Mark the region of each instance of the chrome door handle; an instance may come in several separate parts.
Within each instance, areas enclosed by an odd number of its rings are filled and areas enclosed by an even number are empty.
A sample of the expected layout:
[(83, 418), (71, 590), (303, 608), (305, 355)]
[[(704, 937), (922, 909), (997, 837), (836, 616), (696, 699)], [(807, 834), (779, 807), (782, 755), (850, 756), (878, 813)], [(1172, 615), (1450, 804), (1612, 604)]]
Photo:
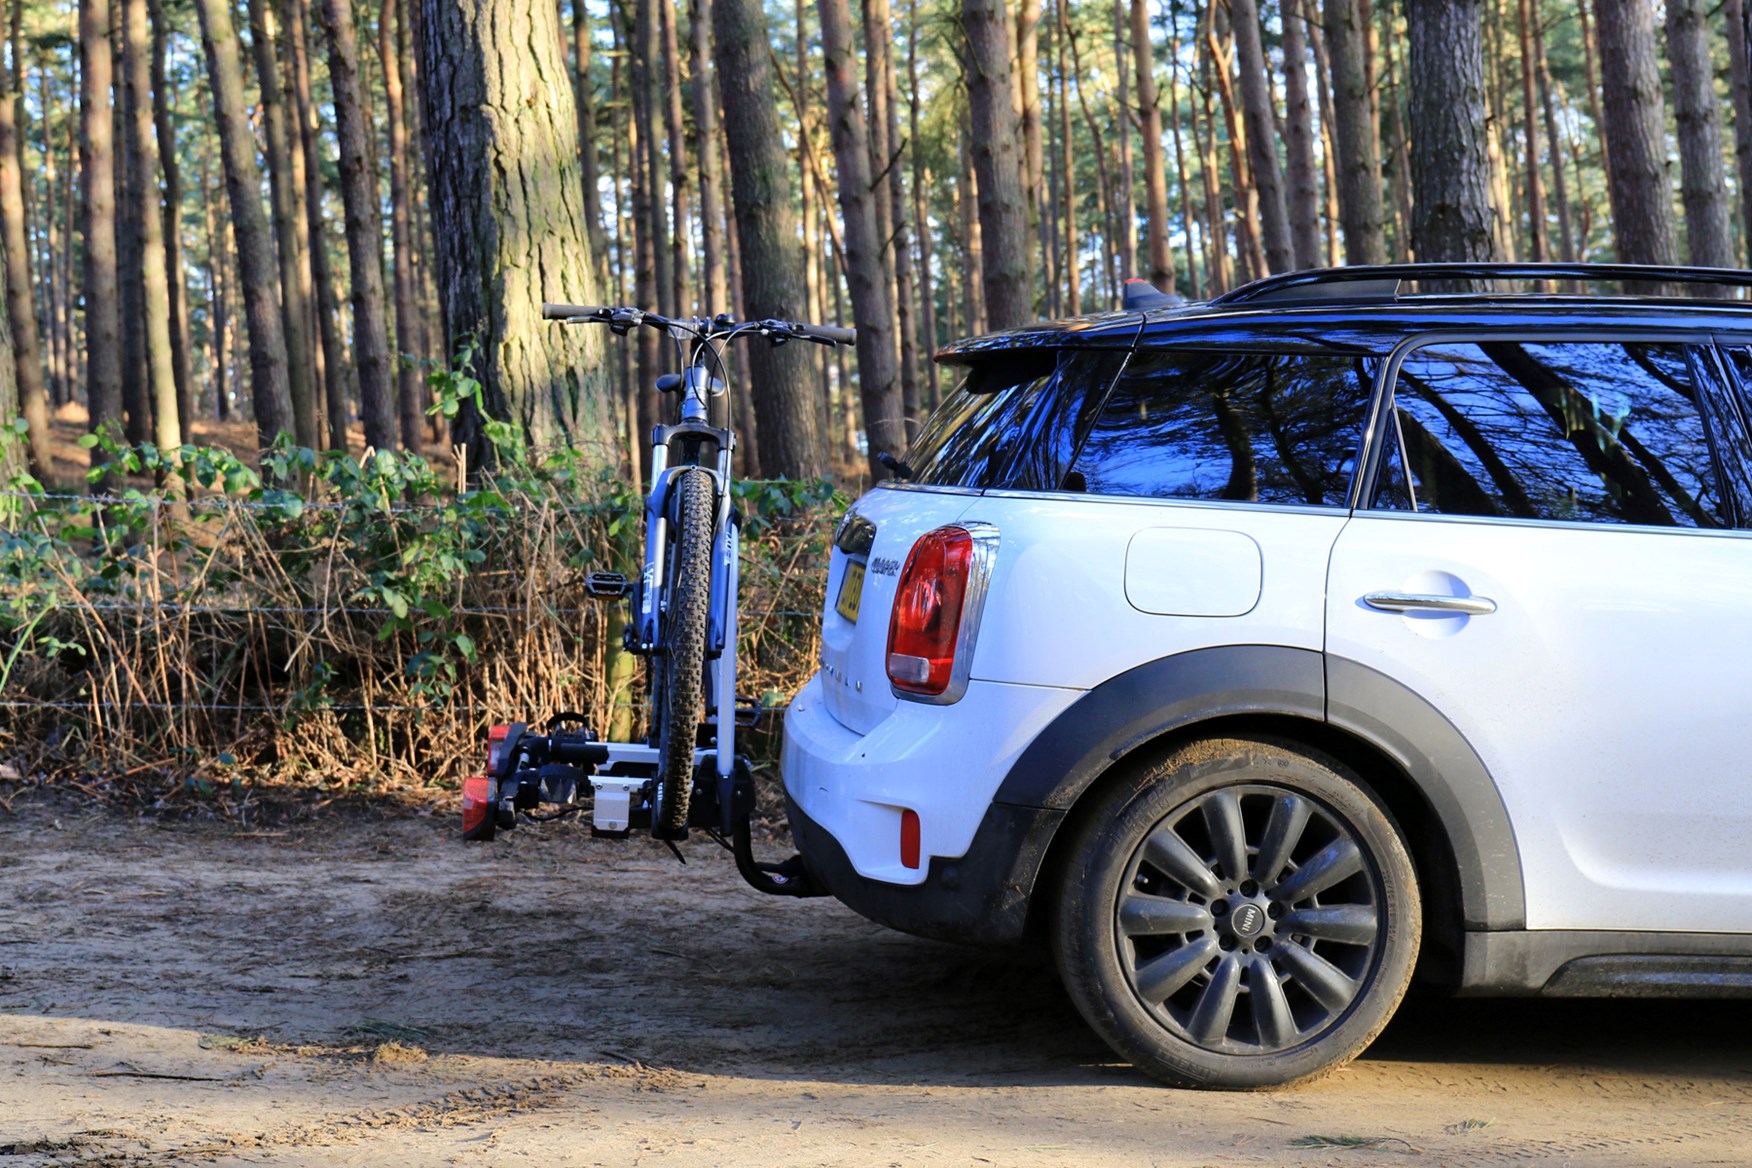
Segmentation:
[(1486, 596), (1460, 597), (1387, 591), (1368, 593), (1362, 597), (1363, 603), (1375, 610), (1387, 612), (1411, 612), (1424, 611), (1447, 612), (1469, 615), (1484, 615), (1496, 612), (1497, 604)]

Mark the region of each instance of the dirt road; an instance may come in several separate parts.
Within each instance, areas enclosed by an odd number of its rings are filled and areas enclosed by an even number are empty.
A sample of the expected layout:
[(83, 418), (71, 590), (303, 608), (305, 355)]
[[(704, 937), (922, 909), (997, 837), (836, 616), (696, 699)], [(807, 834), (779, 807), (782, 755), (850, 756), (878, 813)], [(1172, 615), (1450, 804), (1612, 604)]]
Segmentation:
[(458, 846), (447, 819), (346, 819), (254, 837), (213, 825), (163, 824), (25, 803), (0, 831), (0, 1164), (842, 1165), (1410, 1165), (1545, 1161), (1599, 1164), (1740, 1164), (1752, 1159), (1752, 1008), (1738, 1004), (1412, 1001), (1365, 1059), (1316, 1086), (1267, 1094), (1230, 1096), (1161, 1089), (1113, 1060), (1066, 1003), (1049, 966), (1023, 954), (963, 950), (888, 933), (829, 901), (777, 901), (742, 887), (722, 853), (696, 842), (683, 869), (650, 841), (595, 841), (573, 824), (524, 827), (490, 846)]

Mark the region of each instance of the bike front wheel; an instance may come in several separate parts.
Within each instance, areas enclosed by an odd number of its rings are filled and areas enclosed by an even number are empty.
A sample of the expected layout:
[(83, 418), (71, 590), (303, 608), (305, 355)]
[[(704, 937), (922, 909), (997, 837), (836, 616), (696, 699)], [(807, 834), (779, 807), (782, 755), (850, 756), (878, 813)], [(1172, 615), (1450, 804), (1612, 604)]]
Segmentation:
[(686, 834), (701, 710), (708, 619), (714, 503), (712, 478), (701, 469), (681, 472), (674, 485), (677, 501), (670, 565), (671, 577), (662, 651), (663, 693), (660, 705), (658, 799), (652, 828), (659, 838), (681, 838)]

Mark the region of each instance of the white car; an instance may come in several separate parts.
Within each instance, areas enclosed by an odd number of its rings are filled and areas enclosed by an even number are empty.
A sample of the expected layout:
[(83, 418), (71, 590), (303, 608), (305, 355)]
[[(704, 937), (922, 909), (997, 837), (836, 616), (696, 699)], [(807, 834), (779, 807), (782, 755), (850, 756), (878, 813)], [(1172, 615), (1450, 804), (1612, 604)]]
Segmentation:
[(791, 825), (810, 873), (836, 897), (874, 920), (927, 936), (991, 944), (1045, 938), (1077, 1007), (1119, 1054), (1175, 1085), (1245, 1088), (1278, 1085), (1338, 1066), (1361, 1051), (1389, 1020), (1414, 973), (1465, 994), (1730, 994), (1752, 990), (1752, 770), (1744, 745), (1752, 694), (1752, 306), (1718, 298), (1428, 292), (1463, 276), (1752, 284), (1752, 273), (1524, 265), (1415, 266), (1294, 273), (1194, 306), (1133, 289), (1127, 311), (962, 342), (939, 355), (962, 378), (921, 432), (900, 474), (859, 499), (835, 535), (819, 671), (790, 704), (782, 766)]

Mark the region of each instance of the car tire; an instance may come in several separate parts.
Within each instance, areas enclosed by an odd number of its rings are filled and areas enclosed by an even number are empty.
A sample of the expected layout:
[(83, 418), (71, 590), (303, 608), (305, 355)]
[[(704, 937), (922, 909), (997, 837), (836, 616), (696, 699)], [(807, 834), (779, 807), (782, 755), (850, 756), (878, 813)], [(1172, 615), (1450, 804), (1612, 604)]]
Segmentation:
[(1312, 749), (1266, 737), (1235, 737), (1183, 744), (1111, 786), (1079, 818), (1053, 908), (1050, 935), (1063, 984), (1087, 1021), (1118, 1053), (1163, 1082), (1189, 1088), (1256, 1089), (1279, 1086), (1331, 1071), (1359, 1054), (1384, 1028), (1406, 991), (1420, 944), (1421, 904), (1413, 865), (1390, 813), (1343, 763)]

